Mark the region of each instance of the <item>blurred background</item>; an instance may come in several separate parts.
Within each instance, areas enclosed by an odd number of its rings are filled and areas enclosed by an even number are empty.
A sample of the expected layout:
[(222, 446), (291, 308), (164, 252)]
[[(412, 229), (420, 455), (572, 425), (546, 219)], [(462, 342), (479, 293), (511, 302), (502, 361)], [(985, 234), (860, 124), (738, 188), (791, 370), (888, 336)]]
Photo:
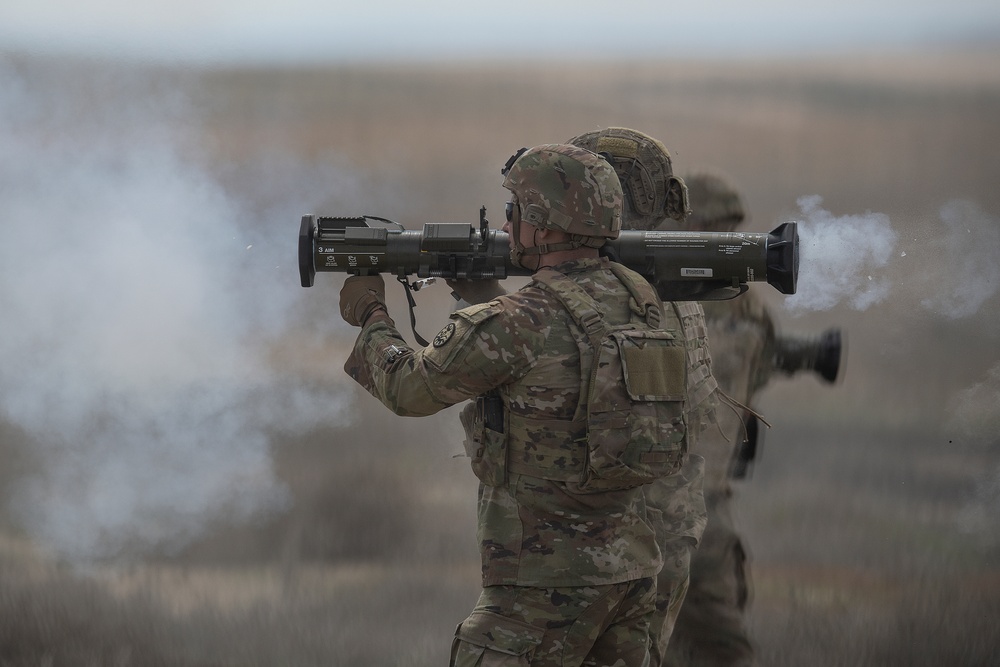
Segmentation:
[[(738, 484), (739, 520), (749, 546), (754, 589), (750, 624), (766, 665), (988, 665), (1000, 652), (995, 626), (1000, 607), (1000, 8), (993, 2), (739, 3), (720, 0), (675, 9), (654, 2), (511, 2), (483, 8), (455, 2), (372, 2), (362, 9), (299, 0), (277, 3), (46, 1), (0, 5), (0, 487), (0, 660), (6, 665), (445, 665), (452, 633), (479, 595), (474, 478), (463, 455), (456, 407), (420, 420), (395, 417), (350, 382), (341, 369), (356, 334), (336, 313), (341, 276), (323, 273), (308, 291), (298, 285), (296, 236), (302, 214), (378, 215), (418, 230), (424, 222), (477, 222), (480, 205), (498, 227), (506, 198), (498, 171), (514, 150), (613, 125), (637, 128), (664, 141), (679, 173), (718, 170), (741, 189), (756, 232), (798, 219), (802, 240), (799, 294), (789, 298), (758, 282), (781, 332), (810, 335), (839, 326), (849, 340), (845, 366), (836, 386), (810, 376), (773, 380), (756, 405), (772, 425), (751, 476)], [(426, 337), (439, 330), (454, 302), (443, 284), (417, 293), (417, 330)], [(405, 329), (403, 289), (389, 281), (389, 306)]]

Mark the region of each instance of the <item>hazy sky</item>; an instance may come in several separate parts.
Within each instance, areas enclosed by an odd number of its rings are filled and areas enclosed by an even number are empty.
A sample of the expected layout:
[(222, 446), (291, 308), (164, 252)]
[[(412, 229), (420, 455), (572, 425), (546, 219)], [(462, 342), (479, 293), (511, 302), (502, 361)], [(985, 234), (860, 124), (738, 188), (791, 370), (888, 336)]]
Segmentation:
[(864, 48), (871, 49), (943, 45), (969, 39), (996, 42), (1000, 34), (1000, 3), (995, 0), (756, 0), (705, 0), (695, 3), (673, 3), (663, 0), (507, 0), (491, 3), (450, 0), (374, 0), (352, 3), (325, 0), (81, 0), (3, 0), (0, 4), (0, 51), (11, 49), (61, 53), (85, 52), (127, 57), (193, 61), (289, 61), (314, 59), (437, 58), (553, 55), (567, 57), (583, 53), (625, 56), (665, 54), (730, 55), (741, 53), (784, 54)]

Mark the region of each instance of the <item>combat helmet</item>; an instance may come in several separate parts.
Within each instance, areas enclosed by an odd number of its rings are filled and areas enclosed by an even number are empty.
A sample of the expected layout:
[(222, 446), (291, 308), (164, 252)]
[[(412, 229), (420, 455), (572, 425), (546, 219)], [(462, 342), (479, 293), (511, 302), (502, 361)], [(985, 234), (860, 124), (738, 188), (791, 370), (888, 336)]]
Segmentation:
[(689, 211), (687, 190), (684, 181), (673, 174), (671, 157), (664, 145), (656, 139), (636, 130), (622, 127), (610, 127), (602, 130), (588, 132), (570, 139), (568, 143), (588, 149), (605, 156), (613, 166), (620, 180), (625, 197), (623, 228), (648, 230), (659, 226), (668, 219), (683, 223)]
[(714, 173), (701, 172), (688, 175), (685, 180), (689, 191), (689, 198), (692, 211), (688, 218), (688, 222), (691, 228), (700, 231), (710, 231), (725, 232), (734, 230), (748, 217), (740, 194), (722, 177)]
[(522, 221), (540, 228), (560, 229), (570, 235), (573, 240), (572, 247), (600, 247), (608, 239), (617, 238), (621, 229), (622, 189), (614, 170), (604, 158), (589, 150), (565, 144), (545, 144), (529, 149), (523, 149), (513, 156), (501, 172), (506, 176), (502, 186), (513, 193), (517, 211), (511, 213), (511, 224)]

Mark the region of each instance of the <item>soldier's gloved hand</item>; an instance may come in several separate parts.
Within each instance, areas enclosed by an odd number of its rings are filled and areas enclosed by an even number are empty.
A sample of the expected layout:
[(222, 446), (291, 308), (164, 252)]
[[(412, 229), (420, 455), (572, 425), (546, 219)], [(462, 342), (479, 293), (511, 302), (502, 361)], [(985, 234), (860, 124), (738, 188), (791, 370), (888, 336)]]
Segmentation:
[(378, 311), (386, 313), (385, 296), (385, 284), (382, 276), (377, 274), (372, 276), (349, 276), (345, 282), (340, 294), (340, 311), (343, 318), (347, 323), (356, 326), (363, 327), (368, 318)]
[(506, 294), (506, 290), (502, 287), (499, 280), (463, 280), (447, 279), (446, 283), (460, 299), (471, 305), (487, 302), (501, 295)]

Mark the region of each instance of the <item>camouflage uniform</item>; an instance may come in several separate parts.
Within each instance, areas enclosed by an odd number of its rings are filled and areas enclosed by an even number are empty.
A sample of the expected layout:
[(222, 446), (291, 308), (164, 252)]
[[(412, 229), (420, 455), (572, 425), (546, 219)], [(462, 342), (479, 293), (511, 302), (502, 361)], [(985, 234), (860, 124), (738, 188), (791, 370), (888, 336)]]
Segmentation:
[[(667, 658), (667, 664), (687, 667), (753, 665), (754, 655), (744, 617), (751, 593), (744, 546), (733, 525), (731, 470), (748, 428), (756, 428), (755, 418), (741, 410), (721, 409), (719, 413), (719, 429), (708, 430), (690, 447), (706, 460), (705, 497), (709, 520), (699, 549), (692, 559), (690, 583), (686, 599), (676, 623)], [(758, 295), (752, 290), (735, 299), (704, 303), (715, 376), (722, 390), (740, 404), (748, 406), (770, 372), (769, 356), (774, 344), (774, 326), (767, 309)], [(744, 212), (738, 195), (716, 176), (694, 175), (685, 178), (691, 194), (692, 214), (689, 219), (691, 227), (706, 231), (731, 231), (743, 220)]]
[[(648, 615), (653, 611), (653, 578), (662, 565), (653, 530), (647, 521), (641, 488), (585, 495), (574, 492), (569, 484), (492, 466), (475, 458), (480, 480), (477, 523), (485, 591), (476, 610), (459, 628), (454, 655), (461, 657), (490, 650), (533, 657), (531, 664), (584, 664), (569, 657), (589, 654), (596, 629), (608, 619), (603, 613), (591, 624), (583, 613), (593, 604), (631, 605), (626, 615), (637, 622), (620, 626), (622, 634), (648, 632)], [(348, 364), (348, 372), (398, 415), (422, 416), (501, 387), (506, 421), (520, 417), (553, 424), (572, 420), (580, 398), (580, 350), (570, 316), (551, 293), (530, 284), (515, 293), (452, 313), (452, 320), (426, 349), (412, 351), (395, 328), (380, 320), (363, 328)], [(607, 260), (594, 259), (562, 264), (555, 268), (577, 282), (604, 308), (609, 323), (629, 321), (629, 293), (607, 268)], [(532, 442), (511, 443), (507, 461), (516, 460), (518, 447), (569, 459), (565, 434), (554, 428), (538, 432)], [(548, 609), (518, 605), (515, 597), (524, 594), (548, 600)], [(475, 404), (463, 410), (463, 419), (474, 432)], [(636, 654), (622, 653), (623, 665), (635, 664)], [(622, 637), (605, 637), (614, 648)], [(463, 658), (455, 664), (478, 664)], [(520, 586), (542, 590), (519, 592)], [(635, 644), (619, 644), (624, 652)], [(646, 652), (643, 633), (641, 654)]]
[[(744, 428), (756, 428), (752, 416), (723, 409), (719, 415), (720, 431), (705, 433), (691, 448), (706, 460), (705, 497), (708, 514), (708, 524), (698, 551), (693, 557), (688, 595), (678, 618), (668, 655), (670, 665), (753, 665), (753, 648), (745, 623), (745, 613), (751, 594), (746, 550), (734, 526), (732, 507), (733, 491), (730, 472), (744, 436)], [(758, 386), (755, 366), (762, 361), (774, 329), (766, 309), (752, 291), (732, 300), (704, 303), (716, 376), (723, 391), (745, 405), (749, 405)]]
[[(704, 461), (695, 446), (701, 432), (710, 427), (714, 428), (717, 384), (714, 377), (704, 313), (698, 302), (663, 303), (666, 328), (680, 330), (687, 348), (688, 405), (687, 410), (689, 453), (680, 474), (651, 484), (644, 488), (648, 512), (665, 562), (657, 578), (656, 613), (650, 631), (651, 666), (661, 665), (688, 587), (690, 563), (706, 528), (707, 514), (703, 493)], [(685, 182), (673, 176), (670, 154), (660, 141), (633, 129), (614, 127), (579, 135), (568, 142), (609, 156), (623, 185), (625, 200), (623, 229), (660, 229), (678, 224), (688, 213)]]
[[(364, 325), (345, 370), (397, 415), (425, 416), (467, 399), (477, 399), (461, 412), (473, 469), (479, 478), (478, 529), (484, 589), (474, 612), (457, 628), (451, 663), (460, 667), (476, 665), (649, 665), (648, 632), (655, 605), (655, 580), (662, 562), (641, 486), (585, 492), (577, 481), (586, 468), (586, 420), (580, 424), (581, 395), (593, 349), (573, 315), (540, 275), (518, 292), (457, 311), (429, 347), (410, 350), (389, 318), (359, 319)], [(651, 287), (637, 274), (599, 257), (563, 262), (552, 269), (582, 290), (607, 326), (634, 322), (639, 314), (634, 286), (641, 282), (649, 293), (648, 303), (657, 303)], [(529, 215), (545, 216), (545, 203), (538, 192), (517, 195)], [(556, 179), (554, 188), (566, 191), (574, 206), (589, 206), (573, 189)], [(621, 188), (608, 169), (617, 194), (615, 228), (620, 224)]]

